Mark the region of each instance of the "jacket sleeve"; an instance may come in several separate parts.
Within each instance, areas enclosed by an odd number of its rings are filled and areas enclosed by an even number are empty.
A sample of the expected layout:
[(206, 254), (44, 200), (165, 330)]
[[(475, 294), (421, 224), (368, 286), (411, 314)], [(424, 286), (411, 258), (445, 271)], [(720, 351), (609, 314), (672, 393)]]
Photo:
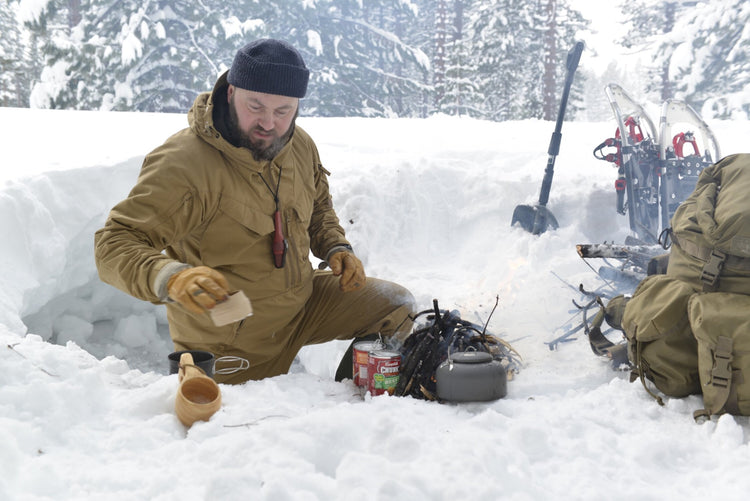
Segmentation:
[(330, 173), (322, 165), (317, 150), (313, 144), (314, 177), (315, 185), (315, 196), (309, 232), (312, 252), (318, 258), (325, 259), (328, 253), (333, 247), (341, 245), (351, 245), (345, 237), (345, 233), (333, 208), (332, 198), (329, 191), (328, 177)]
[(203, 218), (197, 190), (191, 187), (184, 170), (168, 164), (163, 151), (157, 150), (145, 159), (137, 182), (127, 198), (115, 206), (111, 211), (104, 227), (95, 233), (95, 259), (100, 279), (105, 282), (137, 298), (153, 302), (165, 301), (166, 290), (156, 290), (157, 278), (163, 278), (165, 272), (174, 272), (188, 265), (166, 255), (163, 251), (169, 245), (180, 240), (194, 228), (200, 225)]

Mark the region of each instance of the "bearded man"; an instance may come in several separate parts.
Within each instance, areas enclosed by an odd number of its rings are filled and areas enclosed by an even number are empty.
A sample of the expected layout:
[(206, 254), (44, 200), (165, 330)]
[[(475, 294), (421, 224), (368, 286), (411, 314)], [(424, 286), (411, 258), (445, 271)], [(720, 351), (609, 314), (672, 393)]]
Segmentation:
[[(142, 300), (166, 304), (170, 333), (176, 350), (199, 350), (248, 360), (249, 369), (231, 374), (215, 374), (218, 382), (235, 383), (287, 373), (300, 347), (337, 339), (350, 339), (379, 334), (384, 337), (409, 335), (415, 300), (408, 290), (392, 282), (367, 277), (334, 211), (328, 183), (329, 172), (322, 165), (314, 140), (296, 124), (300, 101), (306, 93), (310, 73), (298, 51), (284, 41), (264, 39), (249, 43), (238, 51), (229, 70), (219, 77), (212, 92), (200, 93), (188, 113), (188, 125), (146, 156), (138, 179), (129, 196), (112, 209), (104, 227), (95, 233), (95, 257), (100, 279)], [(209, 313), (237, 291), (242, 291), (251, 301), (253, 315), (219, 326)], [(351, 358), (343, 357), (337, 379), (351, 375)], [(313, 270), (310, 253), (329, 264), (331, 271)]]

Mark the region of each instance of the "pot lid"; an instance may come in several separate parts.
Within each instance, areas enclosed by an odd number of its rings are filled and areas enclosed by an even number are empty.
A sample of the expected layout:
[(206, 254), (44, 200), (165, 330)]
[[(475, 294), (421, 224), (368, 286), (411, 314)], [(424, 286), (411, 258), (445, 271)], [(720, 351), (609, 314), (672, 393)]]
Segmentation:
[(493, 361), (492, 355), (486, 352), (472, 351), (467, 351), (465, 352), (460, 352), (451, 354), (449, 358), (455, 363), (473, 364), (486, 363)]

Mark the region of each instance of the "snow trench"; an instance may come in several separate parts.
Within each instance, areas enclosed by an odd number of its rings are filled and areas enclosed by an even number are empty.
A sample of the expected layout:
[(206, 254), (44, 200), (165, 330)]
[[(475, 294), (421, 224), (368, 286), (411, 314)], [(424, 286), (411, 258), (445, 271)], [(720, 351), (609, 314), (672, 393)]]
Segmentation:
[(126, 360), (132, 368), (148, 371), (166, 372), (166, 355), (172, 351), (165, 309), (134, 298), (100, 281), (95, 266), (93, 254), (93, 234), (102, 226), (111, 207), (126, 195), (121, 187), (132, 186), (138, 174), (142, 158), (134, 158), (118, 165), (46, 173), (31, 178), (9, 182), (0, 194), (0, 224), (5, 227), (6, 240), (0, 250), (0, 254), (6, 274), (0, 294), (0, 321), (19, 334), (35, 334), (52, 343), (63, 345), (71, 341), (100, 359), (110, 355)]

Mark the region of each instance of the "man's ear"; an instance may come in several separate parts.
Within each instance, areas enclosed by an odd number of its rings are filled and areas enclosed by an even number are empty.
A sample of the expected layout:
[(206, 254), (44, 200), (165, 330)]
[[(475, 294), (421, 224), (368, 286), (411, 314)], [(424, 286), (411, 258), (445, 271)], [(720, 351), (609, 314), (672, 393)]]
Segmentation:
[(228, 85), (227, 94), (227, 100), (229, 103), (236, 87), (230, 84)]

